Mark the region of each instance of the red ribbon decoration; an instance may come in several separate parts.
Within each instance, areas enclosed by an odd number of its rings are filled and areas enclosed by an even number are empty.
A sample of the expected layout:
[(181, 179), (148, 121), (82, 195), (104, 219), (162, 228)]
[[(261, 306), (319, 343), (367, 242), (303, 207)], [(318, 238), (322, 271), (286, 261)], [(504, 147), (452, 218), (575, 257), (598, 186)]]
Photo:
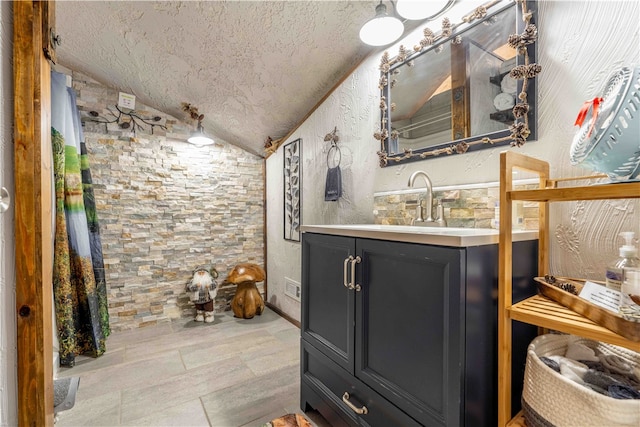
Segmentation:
[(582, 126), (585, 120), (589, 110), (593, 107), (593, 111), (591, 124), (588, 132), (587, 137), (590, 137), (593, 131), (598, 115), (600, 104), (604, 99), (600, 97), (597, 97), (590, 101), (586, 101), (583, 105), (575, 121), (574, 126)]

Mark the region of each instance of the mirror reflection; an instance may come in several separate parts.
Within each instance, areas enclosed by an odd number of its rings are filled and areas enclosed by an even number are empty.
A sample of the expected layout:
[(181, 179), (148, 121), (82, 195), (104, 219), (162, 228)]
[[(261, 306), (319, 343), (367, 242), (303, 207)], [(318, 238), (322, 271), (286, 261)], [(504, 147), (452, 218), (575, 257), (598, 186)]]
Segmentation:
[(523, 99), (529, 104), (526, 114), (529, 140), (535, 139), (535, 87), (532, 80), (525, 87), (525, 95), (520, 94), (523, 88), (523, 81), (509, 75), (515, 67), (535, 61), (534, 48), (524, 49), (509, 42), (510, 36), (523, 30), (524, 24), (519, 24), (522, 12), (514, 2), (508, 2), (470, 25), (465, 22), (454, 26), (450, 34), (440, 35), (441, 39), (422, 52), (409, 54), (403, 62), (397, 57), (391, 60), (388, 69), (384, 69), (384, 58), (381, 64), (382, 74), (381, 82), (387, 83), (382, 88), (382, 133), (375, 136), (383, 142), (382, 166), (443, 155), (455, 154), (512, 142), (513, 128), (517, 121), (512, 109)]

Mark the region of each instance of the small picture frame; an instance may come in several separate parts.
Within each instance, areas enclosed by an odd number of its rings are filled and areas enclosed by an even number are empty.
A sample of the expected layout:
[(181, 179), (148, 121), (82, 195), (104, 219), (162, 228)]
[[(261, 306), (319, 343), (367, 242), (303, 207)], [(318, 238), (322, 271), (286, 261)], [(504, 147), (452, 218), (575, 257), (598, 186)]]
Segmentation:
[(300, 225), (301, 227), (302, 189), (302, 162), (301, 149), (302, 139), (299, 138), (283, 146), (283, 163), (284, 183), (283, 187), (284, 191), (284, 207), (283, 211), (284, 219), (284, 239), (287, 240), (299, 242), (301, 238)]

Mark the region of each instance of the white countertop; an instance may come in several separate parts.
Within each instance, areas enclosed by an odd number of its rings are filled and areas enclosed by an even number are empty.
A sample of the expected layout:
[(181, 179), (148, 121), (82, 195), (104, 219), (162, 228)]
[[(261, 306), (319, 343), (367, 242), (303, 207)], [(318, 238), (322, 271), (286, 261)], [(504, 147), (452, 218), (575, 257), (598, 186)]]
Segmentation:
[[(474, 228), (434, 227), (407, 226), (401, 225), (358, 224), (350, 225), (305, 225), (301, 227), (302, 232), (307, 232), (385, 240), (457, 247), (464, 247), (497, 244), (499, 237), (499, 231), (494, 229)], [(527, 230), (513, 230), (512, 235), (512, 242), (538, 239), (538, 232)]]

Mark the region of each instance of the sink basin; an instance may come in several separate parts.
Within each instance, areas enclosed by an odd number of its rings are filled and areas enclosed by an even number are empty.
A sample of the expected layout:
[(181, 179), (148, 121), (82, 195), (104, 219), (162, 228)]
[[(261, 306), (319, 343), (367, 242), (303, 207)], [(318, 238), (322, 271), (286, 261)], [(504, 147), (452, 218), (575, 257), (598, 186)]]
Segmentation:
[(384, 232), (405, 233), (433, 234), (444, 235), (469, 236), (491, 234), (496, 234), (499, 232), (493, 229), (477, 228), (436, 227), (421, 226), (399, 225), (362, 224), (357, 224), (353, 225), (338, 225), (333, 227), (358, 229), (363, 230), (368, 230)]
[[(458, 247), (477, 246), (498, 243), (499, 231), (495, 229), (479, 228), (437, 227), (430, 227), (399, 225), (361, 224), (351, 224), (349, 225), (308, 225), (302, 226), (302, 232), (311, 232), (386, 240), (400, 241)], [(537, 239), (537, 231), (514, 231), (512, 235), (512, 241), (531, 240)]]

